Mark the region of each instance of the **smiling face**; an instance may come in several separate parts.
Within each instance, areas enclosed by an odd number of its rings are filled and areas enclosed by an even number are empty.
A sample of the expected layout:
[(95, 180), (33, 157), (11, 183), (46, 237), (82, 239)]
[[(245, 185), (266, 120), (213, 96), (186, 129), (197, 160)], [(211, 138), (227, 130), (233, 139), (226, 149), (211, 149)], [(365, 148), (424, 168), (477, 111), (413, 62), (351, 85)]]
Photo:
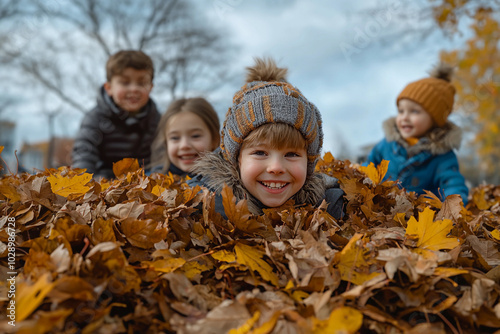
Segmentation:
[(174, 115), (168, 120), (165, 133), (167, 145), (167, 150), (170, 161), (172, 163), (185, 172), (190, 172), (195, 161), (199, 158), (199, 154), (204, 151), (213, 150), (213, 140), (209, 128), (199, 116), (189, 111), (183, 111)]
[(301, 189), (305, 182), (307, 174), (307, 154), (306, 149), (273, 148), (265, 144), (257, 144), (250, 147), (243, 146), (239, 156), (239, 165), (240, 173), (243, 185), (250, 193), (267, 207), (277, 207), (283, 204)]
[(423, 136), (433, 127), (434, 123), (431, 116), (425, 110), (421, 105), (408, 99), (401, 99), (398, 104), (398, 114), (396, 118), (396, 125), (401, 135), (404, 139), (413, 138), (419, 138)]
[(149, 95), (153, 87), (151, 73), (147, 70), (139, 70), (128, 67), (121, 74), (112, 76), (110, 81), (105, 83), (104, 87), (108, 95), (111, 96), (116, 105), (122, 109), (131, 113), (136, 113), (143, 107), (146, 105), (149, 99)]

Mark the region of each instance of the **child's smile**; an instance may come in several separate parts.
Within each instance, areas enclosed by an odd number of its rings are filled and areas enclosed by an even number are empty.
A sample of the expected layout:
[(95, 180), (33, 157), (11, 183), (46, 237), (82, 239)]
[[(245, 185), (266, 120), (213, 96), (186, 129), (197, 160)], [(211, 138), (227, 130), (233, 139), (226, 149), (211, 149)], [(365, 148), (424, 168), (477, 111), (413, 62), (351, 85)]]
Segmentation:
[(305, 182), (307, 171), (307, 152), (303, 149), (273, 149), (266, 145), (261, 145), (254, 147), (243, 148), (240, 153), (239, 160), (240, 171), (242, 182), (247, 191), (267, 207), (277, 207), (283, 204), (300, 190)]
[(212, 137), (207, 126), (199, 116), (189, 111), (183, 111), (171, 117), (168, 121), (165, 134), (167, 141), (167, 151), (170, 162), (185, 172), (189, 172), (198, 158), (200, 152), (208, 151), (212, 149)]

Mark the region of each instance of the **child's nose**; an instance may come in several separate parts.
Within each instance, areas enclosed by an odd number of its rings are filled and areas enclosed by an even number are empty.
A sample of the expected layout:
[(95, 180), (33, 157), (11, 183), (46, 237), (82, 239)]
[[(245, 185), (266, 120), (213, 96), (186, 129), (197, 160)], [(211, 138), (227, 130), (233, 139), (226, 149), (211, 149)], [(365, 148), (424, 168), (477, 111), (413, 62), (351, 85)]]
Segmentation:
[(284, 164), (282, 159), (278, 157), (271, 157), (268, 166), (267, 171), (270, 173), (277, 174), (281, 174), (285, 172)]
[(183, 148), (190, 148), (191, 146), (189, 139), (185, 137), (181, 137), (180, 143), (180, 147)]

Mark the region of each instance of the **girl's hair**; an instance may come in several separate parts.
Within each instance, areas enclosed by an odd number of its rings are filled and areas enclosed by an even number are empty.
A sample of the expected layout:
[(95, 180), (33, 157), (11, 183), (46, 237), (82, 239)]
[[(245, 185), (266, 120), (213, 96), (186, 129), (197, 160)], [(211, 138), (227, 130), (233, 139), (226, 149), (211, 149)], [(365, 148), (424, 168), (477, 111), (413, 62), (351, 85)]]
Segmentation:
[(252, 131), (244, 140), (240, 149), (262, 145), (267, 145), (273, 149), (283, 149), (287, 148), (296, 149), (307, 149), (307, 143), (304, 137), (298, 130), (287, 124), (283, 123), (267, 123)]
[(219, 135), (220, 125), (218, 115), (210, 103), (203, 98), (198, 97), (196, 98), (183, 98), (173, 101), (162, 116), (156, 130), (155, 138), (152, 144), (152, 148), (151, 167), (163, 165), (162, 173), (164, 173), (169, 170), (170, 163), (167, 152), (166, 129), (169, 119), (175, 115), (185, 111), (192, 112), (201, 118), (207, 126), (210, 132), (212, 139), (212, 149), (214, 149), (220, 144), (220, 133)]

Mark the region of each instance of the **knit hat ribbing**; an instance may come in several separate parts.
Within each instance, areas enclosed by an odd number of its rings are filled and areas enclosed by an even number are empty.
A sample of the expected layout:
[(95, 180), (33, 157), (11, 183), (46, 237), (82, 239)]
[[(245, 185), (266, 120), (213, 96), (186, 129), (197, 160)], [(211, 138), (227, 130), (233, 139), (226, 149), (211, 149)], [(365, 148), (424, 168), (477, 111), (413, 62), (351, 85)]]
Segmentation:
[(431, 116), (437, 125), (441, 127), (445, 125), (449, 115), (453, 110), (454, 97), (456, 89), (450, 82), (453, 68), (444, 64), (439, 64), (431, 74), (431, 77), (418, 80), (407, 85), (399, 95), (396, 101), (398, 105), (401, 99), (409, 99), (421, 105)]
[(248, 68), (247, 83), (234, 95), (233, 104), (228, 110), (221, 133), (221, 148), (224, 158), (234, 164), (238, 164), (238, 156), (244, 139), (254, 130), (260, 126), (269, 123), (282, 123), (287, 124), (298, 130), (304, 137), (307, 143), (308, 165), (308, 174), (312, 174), (320, 154), (323, 142), (323, 136), (321, 115), (316, 107), (304, 97), (298, 89), (285, 81), (286, 69), (279, 69), (272, 59), (263, 60), (256, 58), (256, 66)]

